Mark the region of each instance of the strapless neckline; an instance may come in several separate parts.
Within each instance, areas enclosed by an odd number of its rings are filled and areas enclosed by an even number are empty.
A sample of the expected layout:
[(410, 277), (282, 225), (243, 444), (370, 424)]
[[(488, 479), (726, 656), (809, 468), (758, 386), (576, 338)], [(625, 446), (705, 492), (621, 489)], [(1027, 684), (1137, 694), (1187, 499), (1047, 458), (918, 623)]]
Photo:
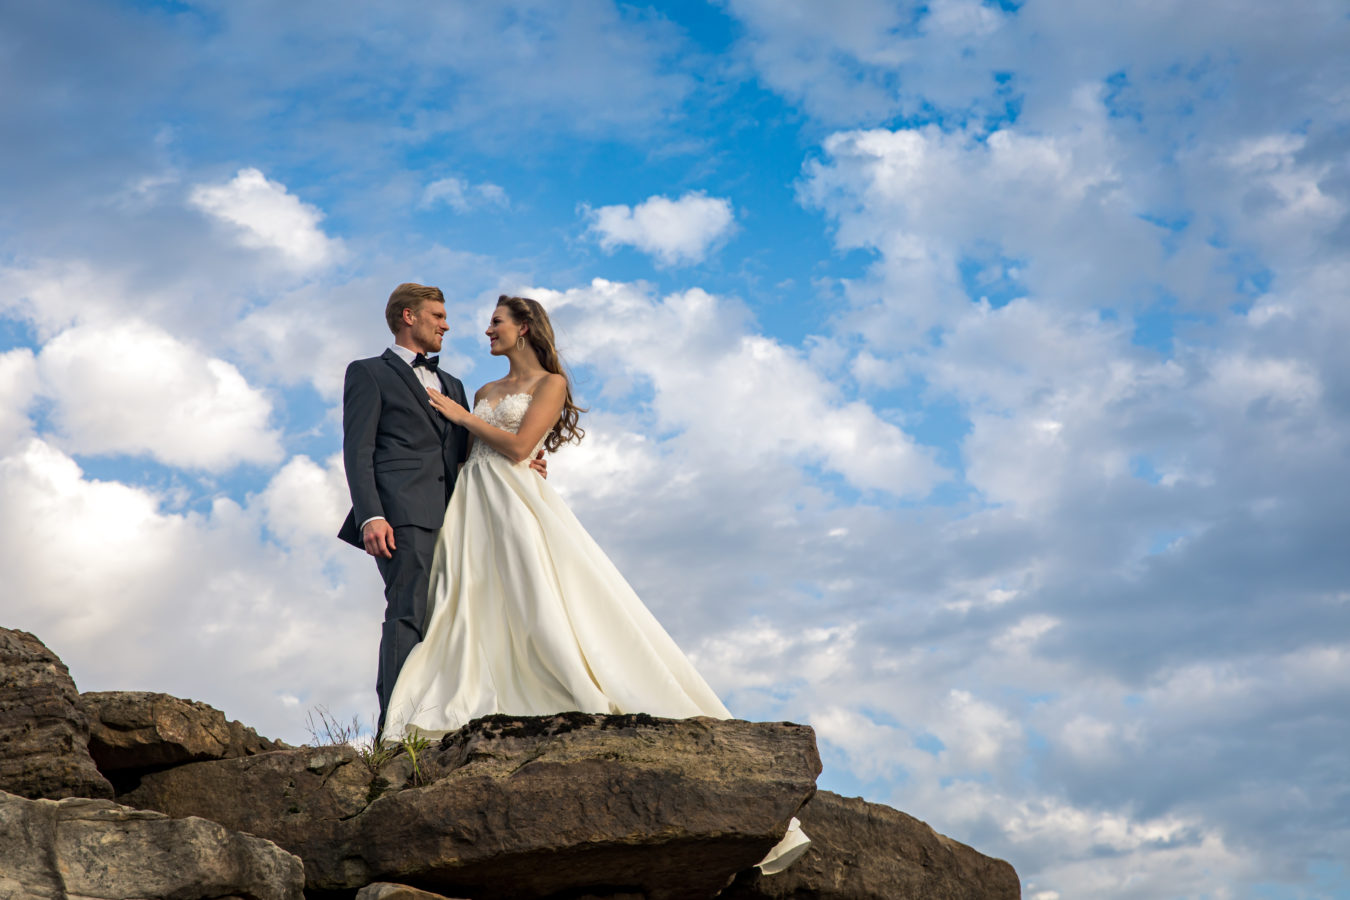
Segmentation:
[(509, 399), (522, 396), (529, 397), (532, 401), (533, 394), (529, 392), (512, 392), (503, 395), (497, 399), (495, 403), (490, 403), (486, 397), (480, 399), (474, 409), (475, 413), (479, 407), (486, 405), (488, 412), (492, 412), (504, 402)]

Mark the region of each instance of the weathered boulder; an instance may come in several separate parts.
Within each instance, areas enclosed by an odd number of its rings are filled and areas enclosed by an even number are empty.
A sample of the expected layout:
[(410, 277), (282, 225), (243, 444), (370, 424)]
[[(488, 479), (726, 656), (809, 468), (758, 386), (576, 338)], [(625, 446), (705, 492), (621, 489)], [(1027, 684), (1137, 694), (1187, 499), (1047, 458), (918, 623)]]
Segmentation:
[(754, 865), (783, 835), (790, 819), (812, 794), (820, 765), (812, 729), (796, 724), (569, 714), (532, 718), (497, 716), (481, 719), (417, 754), (416, 772), (407, 754), (394, 759), (376, 776), (352, 748), (309, 748), (186, 765), (147, 775), (121, 802), (178, 816), (198, 815), (272, 840), (304, 859), (307, 887), (314, 891), (349, 890), (382, 880), (449, 895), (488, 900), (545, 897), (562, 891), (599, 896), (638, 895), (654, 900), (713, 897), (739, 871)]
[(303, 895), (303, 872), (300, 860), (261, 838), (233, 832), (200, 818), (172, 819), (158, 813), (129, 809), (105, 800), (74, 798), (59, 800), (30, 800), (0, 791), (0, 896), (58, 900), (73, 897), (119, 900), (135, 898), (173, 898), (179, 900), (237, 897), (253, 900), (299, 900)]
[(80, 696), (90, 724), (89, 752), (102, 773), (134, 772), (200, 761), (241, 757), (286, 748), (285, 744), (265, 738), (237, 721), (227, 720), (222, 712), (204, 703), (152, 692), (90, 692)]
[(784, 873), (766, 877), (753, 870), (744, 872), (718, 900), (785, 900), (789, 898), (817, 898), (821, 900), (1019, 900), (1021, 884), (1012, 866), (935, 832), (927, 824), (890, 807), (819, 790), (799, 814), (803, 830), (812, 838), (812, 847)]
[(34, 634), (0, 627), (0, 790), (28, 798), (111, 797), (114, 789), (99, 773), (86, 748), (90, 727), (79, 703), (79, 694), (65, 665)]

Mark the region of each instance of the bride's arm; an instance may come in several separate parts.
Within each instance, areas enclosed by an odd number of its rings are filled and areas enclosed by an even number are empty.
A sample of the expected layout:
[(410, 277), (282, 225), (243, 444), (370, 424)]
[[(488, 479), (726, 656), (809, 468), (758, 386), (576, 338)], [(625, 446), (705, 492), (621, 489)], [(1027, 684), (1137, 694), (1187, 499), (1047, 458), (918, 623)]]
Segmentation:
[(520, 462), (529, 458), (537, 445), (556, 423), (562, 411), (566, 394), (566, 378), (557, 374), (548, 374), (534, 389), (532, 401), (523, 418), (519, 431), (514, 433), (491, 425), (437, 392), (429, 392), (432, 406), (450, 421), (466, 428), (475, 440), (481, 440), (513, 461)]

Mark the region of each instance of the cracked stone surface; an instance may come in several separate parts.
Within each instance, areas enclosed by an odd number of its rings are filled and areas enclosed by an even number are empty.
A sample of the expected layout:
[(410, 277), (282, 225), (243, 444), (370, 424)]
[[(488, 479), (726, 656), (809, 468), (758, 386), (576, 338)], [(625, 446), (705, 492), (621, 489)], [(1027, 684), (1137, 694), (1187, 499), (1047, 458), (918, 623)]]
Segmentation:
[(0, 791), (0, 896), (37, 900), (167, 898), (178, 900), (216, 900), (228, 897), (246, 897), (255, 900), (301, 900), (304, 881), (301, 860), (259, 837), (232, 832), (216, 823), (197, 818), (173, 819), (159, 813), (130, 809), (106, 800), (75, 798), (60, 800), (29, 800)]
[(391, 759), (376, 776), (351, 747), (301, 748), (242, 758), (193, 763), (144, 775), (136, 788), (118, 798), (120, 802), (177, 816), (197, 815), (266, 838), (303, 858), (309, 891), (349, 891), (376, 882), (394, 882), (445, 895), (488, 900), (543, 897), (584, 886), (595, 896), (637, 895), (656, 900), (712, 897), (781, 838), (790, 819), (812, 795), (820, 764), (811, 728), (793, 724), (572, 714), (527, 718), (497, 716), (477, 721), (418, 754), (419, 787), (407, 754)]

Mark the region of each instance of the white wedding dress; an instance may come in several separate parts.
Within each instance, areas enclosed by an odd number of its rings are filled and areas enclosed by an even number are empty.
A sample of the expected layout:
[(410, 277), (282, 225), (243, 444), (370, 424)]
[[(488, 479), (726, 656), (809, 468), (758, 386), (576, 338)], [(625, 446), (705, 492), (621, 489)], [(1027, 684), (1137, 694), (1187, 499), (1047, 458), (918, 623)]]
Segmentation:
[[(480, 440), (475, 442), (457, 480), (435, 550), (429, 594), (429, 616), (423, 640), (407, 656), (390, 699), (383, 738), (395, 741), (413, 730), (434, 739), (487, 714), (544, 715), (573, 710), (609, 714), (642, 713), (669, 718), (705, 717), (732, 718), (730, 713), (550, 485), (524, 462), (515, 464)], [(533, 397), (526, 392), (505, 395), (495, 406), (480, 400), (473, 413), (496, 427), (516, 432)], [(783, 870), (810, 845), (794, 820), (785, 838), (759, 866), (768, 874)]]

